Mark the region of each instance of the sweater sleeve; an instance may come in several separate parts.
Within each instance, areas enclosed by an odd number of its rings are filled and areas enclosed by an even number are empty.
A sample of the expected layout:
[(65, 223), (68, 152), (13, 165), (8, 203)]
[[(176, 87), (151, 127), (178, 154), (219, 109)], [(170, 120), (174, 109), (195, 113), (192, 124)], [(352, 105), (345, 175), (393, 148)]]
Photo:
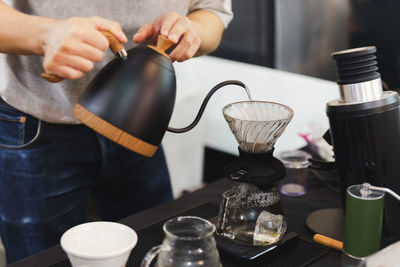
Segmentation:
[(202, 9), (202, 10), (206, 10), (210, 11), (214, 13), (221, 19), (224, 24), (225, 28), (228, 26), (233, 17), (232, 7), (231, 0), (191, 0), (190, 3), (189, 9), (189, 13)]

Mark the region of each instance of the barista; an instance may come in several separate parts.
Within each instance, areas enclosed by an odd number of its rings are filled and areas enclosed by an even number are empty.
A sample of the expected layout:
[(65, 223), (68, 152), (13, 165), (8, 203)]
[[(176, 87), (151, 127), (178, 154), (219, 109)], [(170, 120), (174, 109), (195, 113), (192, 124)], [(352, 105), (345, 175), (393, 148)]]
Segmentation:
[[(98, 30), (109, 30), (128, 49), (135, 43), (152, 40), (160, 33), (177, 45), (170, 55), (173, 61), (183, 61), (194, 56), (208, 53), (218, 46), (224, 29), (232, 18), (230, 0), (170, 0), (166, 1), (146, 0), (125, 1), (121, 0), (108, 1), (52, 0), (0, 1), (0, 51), (5, 54), (0, 55), (0, 94), (2, 101), (0, 105), (0, 232), (6, 251), (7, 263), (12, 262), (59, 243), (60, 235), (71, 227), (87, 221), (86, 209), (90, 195), (100, 219), (115, 221), (141, 210), (171, 199), (172, 195), (168, 172), (162, 149), (158, 149), (153, 158), (145, 158), (112, 142), (79, 123), (71, 114), (73, 105), (94, 76), (113, 56), (108, 50), (108, 41)], [(44, 71), (67, 79), (57, 84), (50, 84), (39, 76)], [(36, 142), (28, 144), (39, 131), (39, 137)]]

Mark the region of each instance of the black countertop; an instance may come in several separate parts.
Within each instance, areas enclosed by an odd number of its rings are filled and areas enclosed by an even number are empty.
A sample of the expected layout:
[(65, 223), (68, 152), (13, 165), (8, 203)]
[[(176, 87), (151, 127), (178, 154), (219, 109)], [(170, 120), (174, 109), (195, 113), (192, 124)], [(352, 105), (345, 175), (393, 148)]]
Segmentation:
[[(325, 208), (336, 208), (341, 206), (339, 194), (333, 190), (320, 179), (324, 177), (320, 172), (310, 171), (307, 185), (307, 192), (304, 196), (298, 197), (290, 197), (282, 195), (282, 203), (286, 220), (291, 230), (299, 233), (302, 238), (311, 241), (313, 234), (307, 227), (305, 223), (306, 217), (314, 211)], [(138, 231), (156, 222), (164, 220), (191, 208), (198, 205), (199, 203), (210, 202), (219, 205), (221, 198), (221, 193), (231, 187), (232, 183), (229, 179), (223, 178), (206, 186), (201, 189), (183, 196), (175, 200), (138, 213), (124, 219), (120, 222), (129, 226)], [(41, 267), (50, 266), (66, 259), (66, 255), (60, 246), (56, 246), (9, 265), (11, 267), (39, 266)], [(309, 266), (336, 266), (340, 265), (341, 257), (341, 252), (330, 250), (331, 251), (314, 262)]]

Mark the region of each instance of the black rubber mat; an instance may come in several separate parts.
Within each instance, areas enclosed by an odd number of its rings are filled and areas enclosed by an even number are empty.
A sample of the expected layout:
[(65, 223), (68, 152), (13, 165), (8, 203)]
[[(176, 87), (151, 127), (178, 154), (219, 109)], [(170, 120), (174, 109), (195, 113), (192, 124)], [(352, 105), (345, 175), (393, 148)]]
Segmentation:
[(271, 251), (267, 254), (260, 257), (254, 260), (250, 261), (235, 258), (229, 255), (225, 255), (220, 250), (221, 261), (224, 267), (240, 267), (244, 266), (265, 267), (299, 267), (306, 266), (320, 257), (327, 253), (329, 249), (315, 244), (306, 240), (299, 238), (297, 242), (290, 248), (286, 248), (282, 250), (276, 249)]
[[(268, 253), (268, 255), (264, 255), (250, 262), (233, 257), (220, 252), (221, 256), (221, 261), (224, 267), (255, 266), (263, 267), (264, 266), (280, 267), (305, 266), (323, 255), (329, 251), (329, 249), (307, 241), (300, 238), (299, 240), (288, 249), (282, 250), (276, 249)], [(146, 253), (153, 247), (160, 244), (164, 238), (162, 226), (169, 218), (163, 221), (158, 222), (141, 230), (137, 231), (138, 237), (138, 243), (131, 254), (126, 267), (135, 267), (139, 266)], [(196, 216), (208, 219), (216, 216), (218, 213), (219, 207), (211, 203), (203, 203), (191, 209), (170, 217), (183, 216)], [(68, 259), (48, 267), (71, 267)]]

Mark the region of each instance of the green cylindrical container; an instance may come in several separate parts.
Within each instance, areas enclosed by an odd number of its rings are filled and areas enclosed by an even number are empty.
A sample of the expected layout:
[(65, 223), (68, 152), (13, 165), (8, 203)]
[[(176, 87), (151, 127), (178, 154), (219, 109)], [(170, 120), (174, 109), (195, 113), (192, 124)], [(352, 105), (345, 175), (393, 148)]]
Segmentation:
[(362, 258), (380, 250), (383, 211), (384, 203), (384, 192), (371, 189), (362, 184), (348, 187), (346, 197), (345, 228), (345, 234), (344, 238), (343, 251), (350, 256), (358, 258)]

